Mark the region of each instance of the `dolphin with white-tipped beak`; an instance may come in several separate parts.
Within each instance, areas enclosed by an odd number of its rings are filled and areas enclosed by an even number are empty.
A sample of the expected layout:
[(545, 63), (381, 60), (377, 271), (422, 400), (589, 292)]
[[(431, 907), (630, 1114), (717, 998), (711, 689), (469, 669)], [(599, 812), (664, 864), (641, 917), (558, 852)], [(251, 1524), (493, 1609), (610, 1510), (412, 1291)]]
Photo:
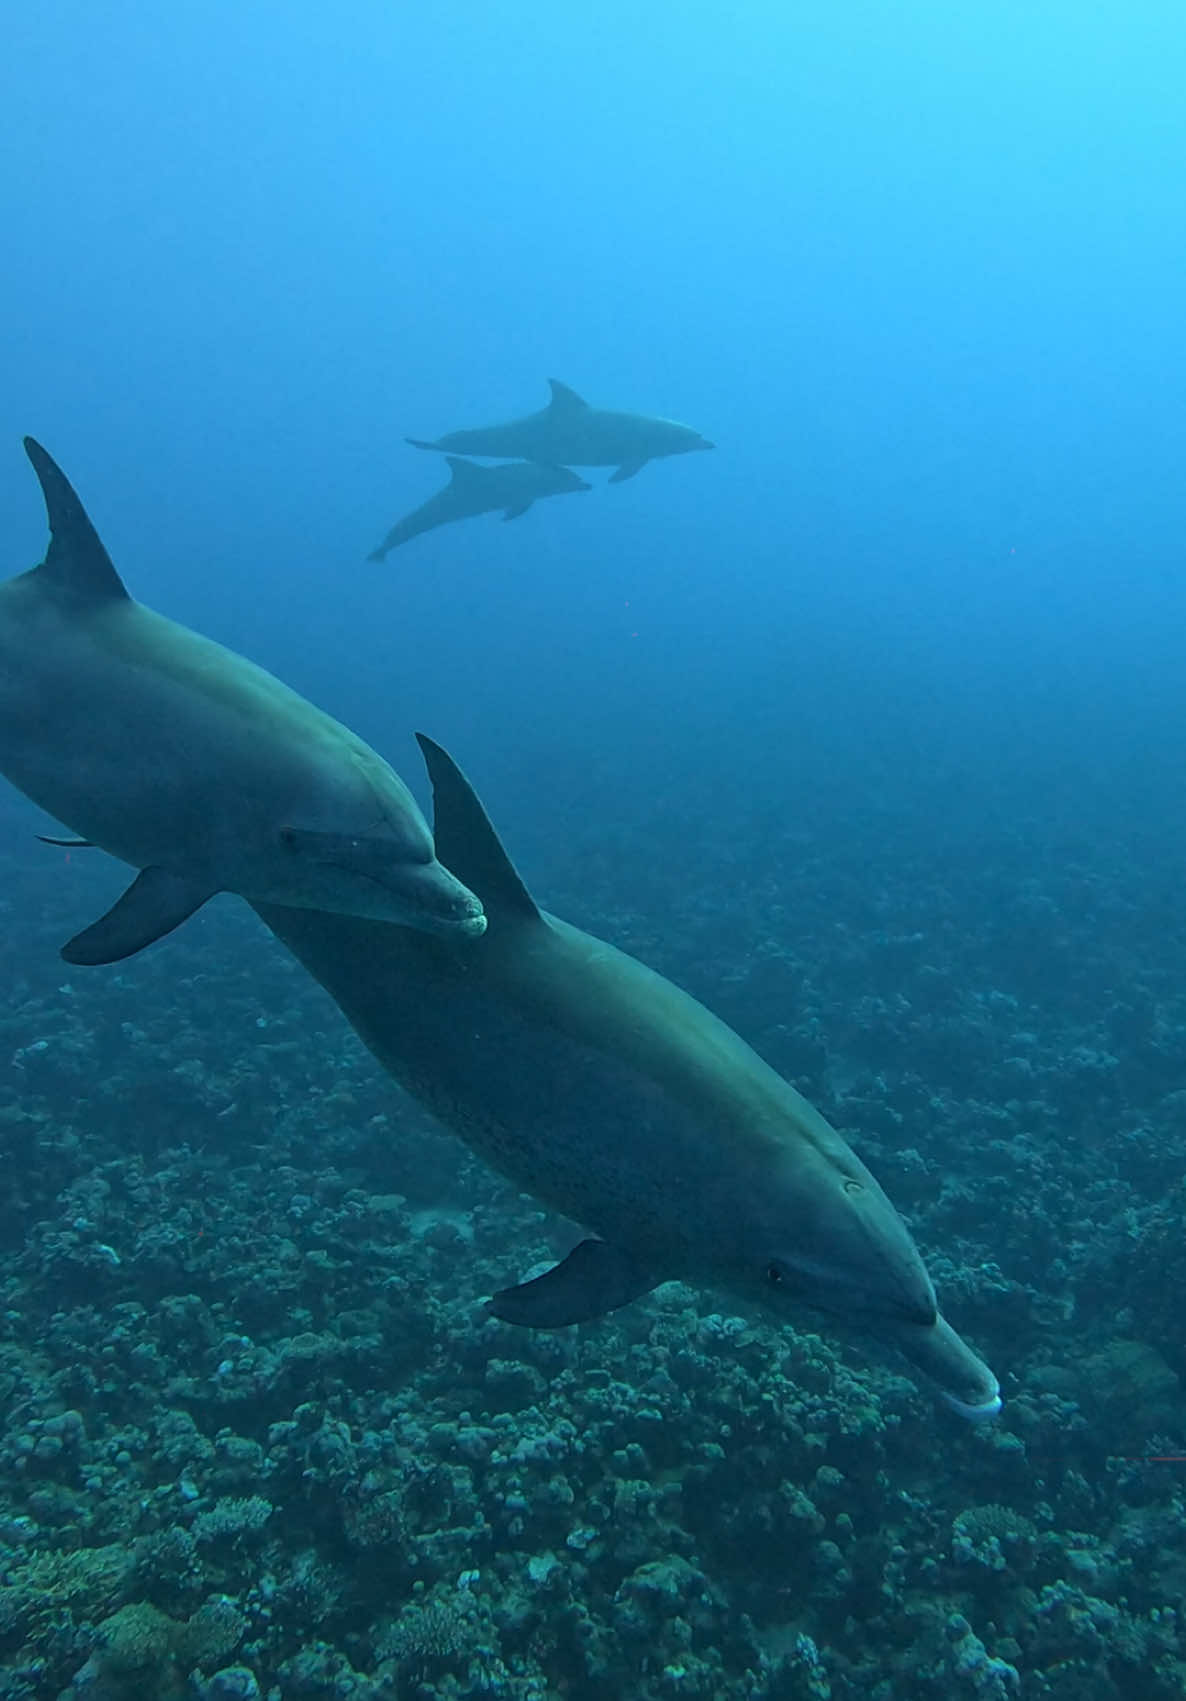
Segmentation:
[(804, 1302), (857, 1324), (899, 1348), (966, 1417), (988, 1418), (1001, 1406), (996, 1377), (940, 1316), (930, 1279), (907, 1229), (872, 1174), (828, 1122), (724, 1023), (679, 988), (614, 947), (540, 910), (517, 874), (471, 786), (444, 750), (420, 735), (433, 786), (435, 835), (440, 853), (484, 902), (487, 935), (465, 951), (442, 939), (335, 916), (256, 905), (262, 918), (327, 990), (382, 1065), (453, 1131), (526, 1192), (593, 1232), (548, 1273), (495, 1294), (488, 1307), (500, 1319), (536, 1328), (583, 1322), (625, 1305), (670, 1278), (706, 1284), (789, 1317)]
[(43, 564), (0, 584), (0, 773), (86, 843), (99, 847), (141, 871), (112, 909), (62, 948), (71, 964), (102, 964), (126, 958), (171, 931), (218, 891), (469, 936), (485, 928), (480, 902), (437, 861), (428, 825), (400, 777), (361, 739), (256, 665), (131, 599), (73, 488), (49, 454), (30, 437), (24, 443), (44, 494), (52, 540)]

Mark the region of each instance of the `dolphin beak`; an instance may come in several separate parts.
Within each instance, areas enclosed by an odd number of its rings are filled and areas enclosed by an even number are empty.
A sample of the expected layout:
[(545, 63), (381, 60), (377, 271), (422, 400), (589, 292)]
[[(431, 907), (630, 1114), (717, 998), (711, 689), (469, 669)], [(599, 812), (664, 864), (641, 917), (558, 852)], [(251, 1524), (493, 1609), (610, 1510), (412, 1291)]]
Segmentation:
[(916, 1246), (894, 1214), (889, 1224), (883, 1226), (883, 1239), (878, 1247), (879, 1259), (878, 1290), (882, 1298), (881, 1310), (891, 1323), (928, 1329), (934, 1326), (938, 1317), (938, 1307), (933, 1284)]
[(998, 1380), (986, 1363), (969, 1347), (939, 1313), (929, 1328), (890, 1326), (886, 1334), (907, 1360), (935, 1383), (946, 1402), (958, 1413), (971, 1421), (983, 1421), (996, 1416), (1002, 1405)]
[(480, 900), (435, 859), (427, 864), (399, 871), (391, 888), (397, 897), (409, 900), (409, 924), (425, 930), (476, 938), (485, 932), (487, 922)]

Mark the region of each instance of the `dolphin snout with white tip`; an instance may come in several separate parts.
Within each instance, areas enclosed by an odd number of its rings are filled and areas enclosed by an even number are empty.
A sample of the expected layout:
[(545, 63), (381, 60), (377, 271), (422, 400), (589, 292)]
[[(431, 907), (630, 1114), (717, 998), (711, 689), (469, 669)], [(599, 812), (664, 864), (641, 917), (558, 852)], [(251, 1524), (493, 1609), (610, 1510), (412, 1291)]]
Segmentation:
[(0, 773), (74, 833), (141, 871), (110, 912), (70, 941), (61, 953), (70, 963), (93, 964), (122, 960), (172, 930), (217, 892), (460, 935), (478, 935), (486, 926), (480, 901), (437, 861), (429, 827), (401, 778), (361, 739), (259, 667), (131, 599), (70, 483), (39, 443), (24, 441), (45, 498), (52, 541), (43, 564), (0, 585)]

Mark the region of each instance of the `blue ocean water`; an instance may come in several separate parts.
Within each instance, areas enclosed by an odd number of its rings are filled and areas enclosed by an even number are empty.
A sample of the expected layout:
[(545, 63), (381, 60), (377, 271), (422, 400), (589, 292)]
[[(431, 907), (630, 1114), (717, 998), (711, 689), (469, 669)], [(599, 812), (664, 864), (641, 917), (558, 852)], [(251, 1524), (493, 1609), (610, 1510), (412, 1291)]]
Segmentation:
[[(569, 1339), (484, 1333), (478, 1299), (569, 1244), (564, 1229), (454, 1148), (381, 1076), (320, 994), (230, 897), (116, 970), (63, 970), (56, 949), (118, 893), (125, 870), (35, 843), (46, 822), (13, 791), (3, 797), (6, 1444), (0, 1493), (2, 1694), (599, 1696), (1162, 1697), (1182, 1692), (1182, 1251), (1186, 1005), (1182, 1004), (1181, 513), (1186, 25), (1171, 5), (938, 7), (474, 7), (61, 4), (9, 19), (0, 75), (5, 574), (43, 558), (46, 518), (19, 439), (32, 432), (67, 470), (134, 596), (264, 664), (376, 745), (428, 804), (413, 730), (439, 738), (465, 766), (540, 901), (640, 956), (726, 1018), (842, 1128), (912, 1224), (950, 1315), (1001, 1375), (1006, 1406), (992, 1429), (963, 1428), (872, 1344), (811, 1320), (779, 1336), (712, 1293), (673, 1288)], [(440, 459), (404, 443), (541, 408), (553, 377), (596, 404), (685, 420), (717, 445), (590, 491), (429, 531), (374, 565), (367, 553), (444, 480)]]

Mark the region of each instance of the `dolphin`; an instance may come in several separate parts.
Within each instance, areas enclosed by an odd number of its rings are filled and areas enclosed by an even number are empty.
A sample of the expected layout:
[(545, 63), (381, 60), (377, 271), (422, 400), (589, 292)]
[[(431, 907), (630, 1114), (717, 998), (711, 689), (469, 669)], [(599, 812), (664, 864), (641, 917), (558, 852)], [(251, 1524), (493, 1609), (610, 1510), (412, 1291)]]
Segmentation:
[(929, 1277), (907, 1229), (872, 1174), (828, 1122), (732, 1030), (682, 990), (613, 946), (539, 909), (508, 858), (476, 795), (444, 749), (418, 734), (432, 780), (437, 848), (484, 902), (488, 932), (471, 950), (399, 927), (257, 904), (261, 918), (326, 989), (384, 1068), (442, 1122), (518, 1186), (593, 1233), (546, 1274), (497, 1292), (487, 1304), (495, 1317), (528, 1327), (556, 1327), (591, 1319), (627, 1304), (669, 1278), (708, 1284), (785, 1316), (803, 1302), (874, 1331), (932, 1378), (956, 1408), (974, 1419), (993, 1415), (1001, 1405), (996, 1377), (940, 1316)]
[(690, 427), (662, 418), (591, 407), (571, 387), (550, 378), (551, 400), (548, 406), (530, 415), (501, 425), (451, 432), (434, 441), (410, 437), (406, 440), (417, 448), (494, 458), (519, 458), (552, 464), (586, 466), (616, 466), (609, 483), (621, 482), (636, 475), (649, 460), (699, 450), (711, 450), (714, 445)]
[(368, 745), (262, 669), (131, 599), (71, 485), (45, 449), (28, 437), (24, 444), (45, 497), (51, 540), (44, 563), (0, 584), (0, 774), (80, 837), (70, 842), (96, 845), (141, 871), (110, 912), (68, 942), (61, 955), (73, 965), (122, 960), (168, 933), (218, 891), (471, 936), (485, 928), (480, 903), (436, 858), (429, 828), (403, 781)]
[(565, 466), (526, 461), (491, 467), (482, 466), (455, 455), (446, 456), (451, 478), (447, 485), (396, 524), (368, 559), (381, 562), (389, 551), (434, 528), (496, 510), (503, 509), (505, 522), (525, 514), (535, 500), (550, 496), (591, 490), (591, 486)]

